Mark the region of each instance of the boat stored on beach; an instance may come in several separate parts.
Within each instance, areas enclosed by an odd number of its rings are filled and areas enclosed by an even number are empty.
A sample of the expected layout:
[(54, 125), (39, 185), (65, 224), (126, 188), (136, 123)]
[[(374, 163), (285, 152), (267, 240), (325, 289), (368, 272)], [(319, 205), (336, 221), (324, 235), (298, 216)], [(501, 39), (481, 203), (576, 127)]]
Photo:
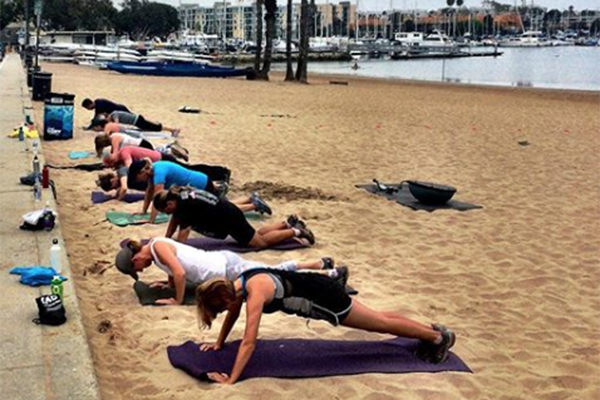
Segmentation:
[(231, 77), (246, 76), (252, 71), (249, 69), (236, 69), (232, 67), (228, 67), (202, 64), (177, 63), (141, 62), (112, 62), (107, 64), (107, 69), (122, 73), (130, 74), (156, 76), (193, 77), (209, 77), (222, 78)]

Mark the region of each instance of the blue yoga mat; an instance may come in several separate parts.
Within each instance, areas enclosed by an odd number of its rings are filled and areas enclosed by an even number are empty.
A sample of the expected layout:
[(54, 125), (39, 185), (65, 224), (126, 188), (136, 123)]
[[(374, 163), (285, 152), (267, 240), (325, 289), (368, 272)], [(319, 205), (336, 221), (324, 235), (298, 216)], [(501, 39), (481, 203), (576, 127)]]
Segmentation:
[(95, 154), (91, 152), (87, 151), (70, 151), (69, 154), (69, 158), (73, 160), (84, 159), (84, 158), (93, 157)]
[[(300, 378), (373, 373), (411, 373), (415, 372), (432, 373), (446, 371), (473, 372), (457, 355), (451, 353), (447, 360), (440, 364), (432, 364), (421, 360), (414, 353), (419, 342), (414, 339), (396, 338), (382, 341), (348, 341), (292, 339), (278, 340), (259, 340), (255, 350), (239, 380), (262, 377), (289, 378)], [(208, 380), (207, 373), (212, 372), (231, 373), (241, 340), (224, 345), (223, 350), (203, 352), (199, 350), (199, 344), (190, 341), (178, 346), (169, 346), (167, 350), (169, 359), (173, 367), (181, 369), (193, 377), (202, 380)]]
[[(111, 200), (115, 200), (113, 197), (102, 192), (96, 191), (91, 192), (91, 199), (94, 204), (98, 204), (106, 202)], [(141, 192), (139, 193), (127, 193), (122, 201), (129, 203), (137, 202), (143, 200), (146, 194)]]

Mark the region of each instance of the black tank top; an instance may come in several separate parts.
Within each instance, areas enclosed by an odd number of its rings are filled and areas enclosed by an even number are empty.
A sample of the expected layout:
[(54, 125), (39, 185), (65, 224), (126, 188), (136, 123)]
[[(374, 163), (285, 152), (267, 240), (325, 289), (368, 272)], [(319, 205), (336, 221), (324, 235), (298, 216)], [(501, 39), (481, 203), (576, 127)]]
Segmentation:
[(283, 310), (283, 299), (291, 295), (291, 282), (285, 277), (289, 271), (267, 268), (255, 268), (246, 271), (241, 274), (240, 277), (242, 284), (242, 290), (244, 301), (247, 297), (247, 292), (246, 285), (248, 280), (254, 276), (260, 274), (268, 274), (273, 278), (279, 280), (284, 289), (283, 297), (274, 299), (263, 307), (263, 313), (271, 313)]

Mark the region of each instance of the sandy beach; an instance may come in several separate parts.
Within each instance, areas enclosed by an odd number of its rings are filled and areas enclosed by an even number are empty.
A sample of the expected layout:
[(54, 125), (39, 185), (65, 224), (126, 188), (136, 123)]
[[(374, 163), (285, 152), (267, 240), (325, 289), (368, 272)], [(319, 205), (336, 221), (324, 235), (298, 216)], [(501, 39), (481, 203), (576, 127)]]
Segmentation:
[[(330, 77), (311, 75), (311, 85), (287, 84), (275, 73), (271, 82), (211, 79), (135, 77), (69, 65), (45, 64), (42, 69), (53, 74), (53, 91), (76, 94), (75, 139), (66, 142), (44, 142), (44, 155), (50, 163), (67, 164), (70, 150), (93, 150), (93, 134), (82, 130), (92, 115), (80, 106), (83, 97), (112, 99), (151, 119), (182, 128), (181, 143), (191, 151), (193, 161), (230, 167), (234, 194), (247, 194), (256, 188), (274, 209), (273, 222), (298, 212), (316, 234), (317, 244), (309, 249), (284, 252), (266, 251), (246, 254), (246, 258), (272, 263), (288, 259), (309, 259), (330, 256), (351, 268), (350, 284), (360, 291), (358, 298), (373, 308), (398, 311), (424, 322), (443, 322), (458, 333), (455, 351), (475, 373), (403, 374), (372, 374), (296, 380), (254, 379), (226, 387), (198, 382), (170, 365), (165, 348), (188, 340), (215, 341), (223, 318), (209, 331), (199, 331), (194, 307), (141, 307), (137, 302), (130, 278), (111, 267), (121, 239), (164, 235), (166, 224), (118, 228), (105, 221), (106, 210), (140, 211), (142, 205), (111, 202), (93, 206), (89, 198), (97, 174), (71, 170), (50, 171), (58, 190), (59, 213), (102, 395), (106, 399), (187, 399), (191, 398), (266, 399), (537, 399), (597, 399), (600, 395), (600, 104), (599, 93), (478, 87), (336, 77), (349, 85), (329, 85)], [(416, 179), (457, 186), (456, 200), (482, 205), (483, 209), (460, 212), (452, 210), (415, 211), (353, 187), (375, 178), (388, 183)], [(386, 336), (332, 327), (326, 323), (276, 314), (263, 317), (260, 338), (380, 339)], [(150, 268), (142, 277), (148, 282), (165, 276), (157, 268)], [(201, 114), (184, 114), (177, 111), (183, 104), (203, 109)], [(230, 341), (243, 337), (243, 316), (230, 336)], [(42, 103), (36, 103), (36, 121), (43, 121)]]

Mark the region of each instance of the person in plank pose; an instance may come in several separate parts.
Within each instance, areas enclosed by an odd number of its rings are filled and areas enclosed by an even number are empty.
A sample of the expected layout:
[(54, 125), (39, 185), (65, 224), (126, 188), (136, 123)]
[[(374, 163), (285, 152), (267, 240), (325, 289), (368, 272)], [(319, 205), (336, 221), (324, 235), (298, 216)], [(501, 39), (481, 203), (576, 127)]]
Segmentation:
[(222, 277), (213, 278), (199, 285), (196, 291), (197, 308), (199, 322), (203, 328), (210, 328), (213, 322), (220, 313), (227, 312), (217, 340), (214, 344), (204, 343), (199, 346), (202, 351), (217, 351), (221, 349), (239, 316), (245, 302), (246, 320), (244, 334), (232, 370), (230, 374), (214, 372), (208, 374), (209, 379), (219, 383), (233, 384), (239, 379), (252, 356), (257, 344), (259, 327), (262, 315), (279, 311), (311, 319), (324, 320), (335, 326), (340, 325), (361, 330), (419, 339), (420, 343), (417, 353), (422, 359), (434, 363), (442, 363), (447, 359), (450, 348), (455, 344), (455, 333), (440, 324), (428, 325), (412, 320), (396, 312), (390, 311), (375, 311), (347, 294), (342, 286), (329, 277), (315, 274), (305, 274), (292, 271), (260, 268), (254, 268), (241, 273), (237, 279)]
[(230, 279), (236, 279), (242, 272), (255, 268), (278, 269), (292, 271), (304, 270), (328, 276), (336, 282), (341, 288), (346, 286), (348, 275), (346, 267), (335, 267), (333, 259), (328, 257), (306, 262), (288, 261), (272, 266), (268, 266), (263, 263), (247, 260), (230, 251), (204, 251), (167, 238), (154, 238), (144, 245), (134, 240), (129, 240), (126, 246), (117, 253), (115, 263), (118, 270), (122, 273), (130, 276), (137, 281), (139, 277), (138, 273), (155, 264), (168, 275), (168, 281), (159, 281), (151, 283), (151, 287), (163, 287), (167, 286), (175, 289), (176, 298), (158, 300), (156, 304), (171, 305), (183, 304), (186, 285), (196, 286), (212, 278), (219, 277)]
[[(208, 192), (189, 187), (174, 186), (168, 190), (162, 190), (154, 196), (153, 205), (156, 210), (172, 215), (165, 236), (171, 238), (179, 228), (177, 241), (185, 243), (192, 229), (206, 236), (221, 239), (230, 236), (240, 244), (258, 248), (268, 248), (294, 237), (307, 240), (310, 245), (315, 244), (315, 237), (311, 230), (307, 228), (306, 223), (295, 215), (291, 215), (284, 221), (264, 225), (256, 230), (247, 220), (239, 203), (235, 204), (224, 198), (220, 198)], [(262, 209), (260, 197), (254, 192), (250, 198), (250, 203), (255, 202), (258, 210)]]

